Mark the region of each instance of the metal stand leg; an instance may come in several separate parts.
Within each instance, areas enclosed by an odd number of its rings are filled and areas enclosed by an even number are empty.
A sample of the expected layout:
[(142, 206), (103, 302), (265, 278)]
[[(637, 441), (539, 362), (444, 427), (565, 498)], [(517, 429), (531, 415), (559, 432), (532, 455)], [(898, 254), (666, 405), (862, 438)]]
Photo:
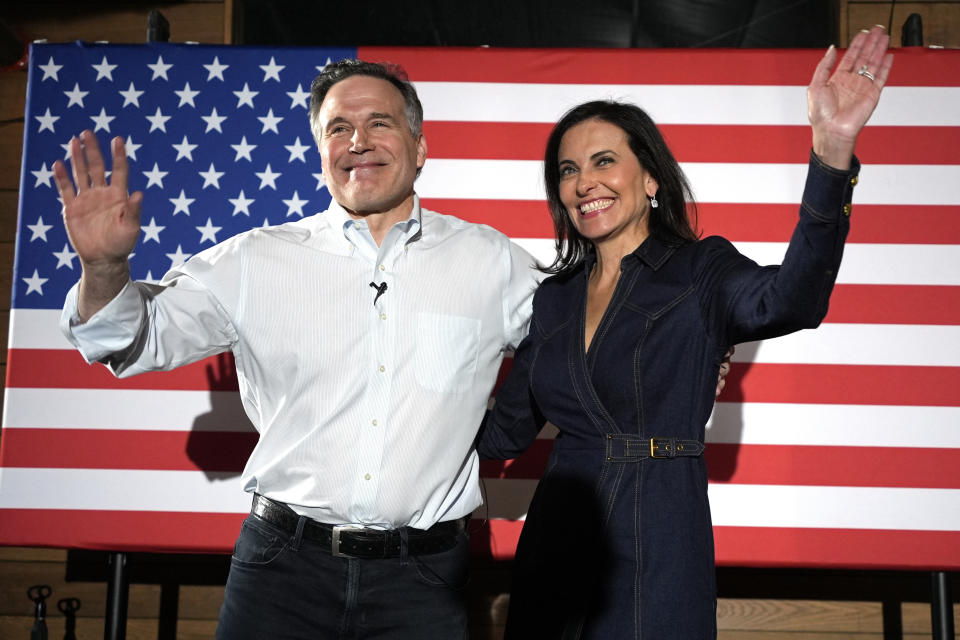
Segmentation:
[(157, 640), (176, 640), (176, 636), (178, 617), (179, 589), (179, 584), (172, 582), (165, 582), (161, 585), (160, 608), (158, 632)]
[(127, 572), (127, 558), (125, 553), (115, 552), (109, 556), (110, 573), (107, 596), (107, 606), (104, 630), (104, 640), (125, 640), (126, 632), (127, 609), (129, 590), (129, 580)]
[(902, 602), (898, 599), (885, 599), (882, 603), (883, 640), (903, 640), (902, 615)]
[(931, 573), (931, 609), (933, 636), (934, 640), (954, 640), (953, 607), (949, 576), (946, 572), (940, 571)]

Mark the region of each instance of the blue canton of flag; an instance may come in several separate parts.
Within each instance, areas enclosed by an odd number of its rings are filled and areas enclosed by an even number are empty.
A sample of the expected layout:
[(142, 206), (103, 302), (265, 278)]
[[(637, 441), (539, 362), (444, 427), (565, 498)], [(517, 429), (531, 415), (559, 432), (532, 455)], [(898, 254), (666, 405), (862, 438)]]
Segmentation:
[(129, 164), (129, 190), (144, 192), (141, 220), (142, 233), (130, 260), (132, 278), (156, 282), (169, 269), (205, 248), (252, 227), (279, 224), (324, 210), (330, 202), (308, 120), (310, 83), (328, 62), (357, 55), (355, 49), (293, 49), (161, 44), (123, 46), (76, 44), (32, 45), (12, 307), (48, 309), (60, 307), (67, 291), (79, 279), (79, 263), (67, 239), (51, 166), (58, 157), (69, 162), (69, 140), (86, 128), (95, 131), (109, 169), (109, 140), (118, 135), (124, 138)]

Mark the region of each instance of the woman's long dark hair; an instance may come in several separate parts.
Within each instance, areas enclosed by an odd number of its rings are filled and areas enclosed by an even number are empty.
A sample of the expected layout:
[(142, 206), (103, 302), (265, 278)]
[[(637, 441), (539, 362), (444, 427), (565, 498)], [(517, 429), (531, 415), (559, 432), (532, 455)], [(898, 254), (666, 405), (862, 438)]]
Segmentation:
[(697, 211), (688, 182), (652, 119), (640, 108), (632, 104), (609, 101), (592, 101), (574, 107), (559, 120), (550, 134), (545, 151), (544, 176), (548, 203), (554, 225), (557, 256), (553, 263), (544, 270), (548, 273), (563, 273), (577, 266), (592, 248), (591, 243), (578, 232), (572, 223), (559, 195), (560, 176), (558, 154), (562, 138), (569, 129), (586, 120), (595, 119), (615, 125), (626, 133), (630, 147), (640, 164), (658, 183), (658, 207), (649, 209), (649, 230), (651, 235), (667, 245), (676, 246), (699, 240), (696, 228)]

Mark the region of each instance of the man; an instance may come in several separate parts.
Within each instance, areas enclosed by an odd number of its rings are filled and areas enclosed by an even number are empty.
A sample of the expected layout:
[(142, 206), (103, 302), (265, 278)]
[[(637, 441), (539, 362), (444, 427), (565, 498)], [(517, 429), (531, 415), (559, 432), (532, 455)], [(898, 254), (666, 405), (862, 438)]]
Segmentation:
[(218, 628), (219, 638), (463, 638), (468, 632), (462, 593), (468, 570), (467, 520), (481, 501), (474, 439), (504, 354), (525, 336), (537, 275), (533, 258), (495, 230), (422, 209), (412, 186), (427, 155), (420, 104), (412, 85), (394, 67), (349, 60), (328, 65), (313, 83), (310, 116), (332, 202), (327, 211), (296, 222), (248, 231), (205, 251), (167, 273), (159, 286), (130, 282), (127, 257), (138, 239), (141, 193), (126, 194), (127, 166), (122, 139), (112, 140), (113, 183), (106, 182), (104, 162), (91, 131), (70, 142), (75, 188), (61, 161), (54, 166), (68, 233), (83, 268), (81, 280), (67, 295), (61, 326), (89, 362), (101, 361), (120, 376), (176, 367), (228, 349), (234, 353), (242, 403), (260, 438), (241, 477), (255, 501), (235, 547)]
[(336, 637), (463, 638), (468, 632), (462, 594), (468, 567), (467, 520), (481, 500), (473, 441), (504, 353), (524, 336), (537, 277), (532, 257), (495, 230), (422, 209), (412, 186), (427, 156), (420, 103), (412, 86), (393, 69), (357, 60), (329, 64), (312, 86), (311, 121), (332, 203), (326, 212), (284, 225), (249, 231), (201, 253), (168, 273), (159, 286), (130, 282), (128, 257), (139, 235), (140, 193), (126, 195), (127, 166), (122, 139), (113, 139), (113, 181), (106, 181), (105, 164), (90, 131), (71, 141), (75, 190), (62, 162), (54, 167), (69, 236), (82, 264), (82, 279), (67, 296), (62, 321), (64, 332), (90, 362), (103, 361), (119, 376), (175, 367), (228, 349), (234, 352), (243, 406), (261, 437), (241, 476), (246, 490), (255, 494), (253, 510), (237, 541), (218, 629), (219, 638)]

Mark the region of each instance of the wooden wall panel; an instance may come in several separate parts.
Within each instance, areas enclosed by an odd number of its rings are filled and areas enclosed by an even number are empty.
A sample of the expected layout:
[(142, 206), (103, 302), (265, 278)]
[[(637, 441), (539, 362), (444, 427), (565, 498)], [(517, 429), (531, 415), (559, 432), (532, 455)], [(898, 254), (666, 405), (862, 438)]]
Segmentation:
[(23, 70), (9, 70), (0, 72), (0, 122), (6, 122), (16, 120), (22, 121), (24, 117), (24, 109), (27, 78), (27, 72)]
[[(193, 621), (183, 619), (177, 627), (177, 640), (209, 640), (215, 636), (216, 620)], [(33, 618), (29, 616), (0, 616), (0, 638), (9, 639), (30, 639), (30, 631), (33, 624)], [(126, 633), (127, 640), (155, 640), (159, 637), (157, 620), (149, 618), (128, 618)], [(104, 637), (104, 618), (79, 616), (76, 623), (75, 631), (78, 638), (91, 639)], [(57, 610), (47, 621), (48, 637), (52, 639), (63, 638), (65, 629), (64, 618)]]
[[(921, 15), (923, 28), (924, 46), (936, 45), (951, 48), (960, 48), (960, 1), (956, 0), (943, 1), (911, 2), (895, 3), (891, 30), (892, 44), (899, 47), (901, 43), (901, 29), (908, 16), (914, 13)], [(841, 14), (840, 19), (841, 32), (844, 36), (842, 45), (846, 45), (859, 30), (878, 24), (886, 26), (891, 23), (890, 18), (891, 3), (866, 0), (845, 0), (840, 7)]]
[(170, 42), (224, 43), (224, 6), (222, 2), (137, 3), (55, 2), (23, 3), (4, 11), (7, 21), (16, 26), (28, 41), (46, 38), (49, 42), (92, 41), (107, 41), (113, 43), (142, 43), (146, 40), (147, 17), (151, 9), (159, 10), (170, 24)]
[[(138, 3), (23, 3), (3, 10), (5, 20), (29, 39), (45, 38), (51, 41), (106, 40), (117, 43), (144, 42), (148, 9), (157, 7), (171, 23), (171, 40), (211, 43), (229, 42), (232, 0), (195, 1), (145, 6)], [(882, 640), (882, 605), (877, 602), (835, 602), (820, 600), (721, 599), (718, 606), (719, 640)], [(56, 609), (56, 599), (75, 596), (83, 600), (77, 623), (77, 637), (92, 638), (103, 636), (106, 585), (102, 583), (65, 581), (67, 551), (58, 549), (0, 548), (0, 638), (27, 638), (33, 622), (31, 602), (26, 598), (26, 587), (43, 582), (55, 588), (49, 609), (48, 626), (51, 638), (63, 637), (63, 617)], [(21, 158), (26, 71), (7, 71), (0, 73), (0, 289), (0, 379), (4, 373), (12, 266)], [(506, 568), (486, 569), (479, 566), (470, 589), (471, 639), (494, 640), (501, 638), (508, 601), (509, 572)], [(179, 587), (177, 637), (183, 640), (212, 638), (223, 593), (223, 586), (190, 586)], [(894, 16), (894, 42), (899, 43), (900, 26), (910, 12), (923, 15), (925, 42), (960, 47), (960, 1), (898, 4)], [(129, 640), (145, 640), (158, 638), (161, 586), (140, 584), (131, 586), (127, 633)], [(890, 3), (841, 0), (839, 4), (842, 46), (862, 26), (887, 22)], [(902, 605), (903, 638), (930, 638), (930, 607), (923, 602)], [(954, 607), (955, 626), (960, 630), (960, 607)]]
[[(16, 233), (16, 214), (18, 207), (18, 191), (9, 189), (7, 190), (0, 190), (0, 212), (13, 212), (13, 216), (4, 215), (0, 215), (0, 242), (14, 242)], [(0, 146), (0, 153), (4, 152), (2, 146)], [(16, 154), (19, 158), (20, 153)]]
[[(224, 0), (200, 1), (173, 4), (33, 2), (7, 3), (2, 12), (4, 21), (26, 40), (45, 39), (52, 42), (105, 40), (116, 43), (139, 43), (145, 41), (149, 9), (158, 8), (170, 23), (172, 42), (223, 43), (228, 32)], [(93, 638), (103, 636), (106, 587), (104, 583), (66, 582), (66, 551), (61, 549), (0, 548), (0, 638), (28, 638), (33, 622), (33, 605), (27, 597), (25, 589), (34, 584), (48, 584), (55, 590), (48, 604), (48, 627), (51, 638), (64, 637), (64, 618), (56, 609), (56, 601), (64, 597), (78, 597), (83, 603), (77, 619), (77, 637)], [(0, 71), (0, 284), (0, 365), (5, 362), (22, 151), (27, 73), (22, 70)], [(178, 625), (178, 638), (207, 639), (213, 636), (223, 586), (185, 589), (181, 595), (183, 616)], [(131, 589), (127, 638), (145, 640), (158, 638), (159, 585), (133, 585)], [(0, 366), (0, 382), (6, 368)]]
[[(24, 124), (22, 118), (24, 100), (22, 96), (20, 99), (21, 119), (0, 123), (0, 190), (18, 192), (19, 190), (22, 157)], [(15, 207), (13, 211), (14, 217), (16, 213)], [(0, 84), (4, 83), (0, 79)]]

